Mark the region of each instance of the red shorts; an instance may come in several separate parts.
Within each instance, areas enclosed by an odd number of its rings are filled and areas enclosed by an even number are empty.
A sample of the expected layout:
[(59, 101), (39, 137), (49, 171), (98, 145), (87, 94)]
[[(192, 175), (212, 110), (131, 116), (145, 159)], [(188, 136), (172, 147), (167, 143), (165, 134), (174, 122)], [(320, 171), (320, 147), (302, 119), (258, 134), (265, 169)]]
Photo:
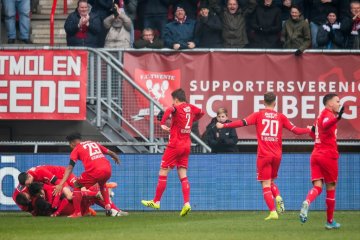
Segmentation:
[(325, 183), (330, 183), (337, 182), (338, 176), (338, 159), (337, 157), (325, 156), (321, 154), (314, 154), (314, 152), (311, 156), (311, 180), (313, 181), (323, 179)]
[(262, 181), (276, 179), (278, 175), (278, 170), (281, 162), (281, 158), (269, 157), (271, 158), (262, 157), (258, 157), (257, 160), (257, 179), (258, 181)]
[(163, 155), (161, 164), (161, 168), (167, 169), (168, 168), (174, 168), (176, 165), (178, 169), (179, 168), (182, 167), (187, 169), (188, 167), (188, 160), (190, 153), (190, 147), (188, 146), (182, 147), (184, 146), (180, 146), (175, 148), (171, 147), (167, 147)]
[(85, 172), (81, 174), (81, 176), (75, 181), (88, 189), (97, 183), (101, 186), (103, 185), (110, 179), (111, 175), (111, 169), (108, 170), (100, 171), (96, 173), (91, 173)]

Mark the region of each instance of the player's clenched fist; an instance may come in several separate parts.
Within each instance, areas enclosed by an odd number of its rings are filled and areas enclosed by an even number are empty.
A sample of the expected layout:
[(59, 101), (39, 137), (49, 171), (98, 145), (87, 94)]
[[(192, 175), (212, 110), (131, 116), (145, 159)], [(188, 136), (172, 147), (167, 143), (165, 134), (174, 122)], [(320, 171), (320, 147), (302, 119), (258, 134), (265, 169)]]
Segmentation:
[(225, 125), (219, 122), (216, 124), (216, 126), (218, 129), (222, 129), (224, 126)]

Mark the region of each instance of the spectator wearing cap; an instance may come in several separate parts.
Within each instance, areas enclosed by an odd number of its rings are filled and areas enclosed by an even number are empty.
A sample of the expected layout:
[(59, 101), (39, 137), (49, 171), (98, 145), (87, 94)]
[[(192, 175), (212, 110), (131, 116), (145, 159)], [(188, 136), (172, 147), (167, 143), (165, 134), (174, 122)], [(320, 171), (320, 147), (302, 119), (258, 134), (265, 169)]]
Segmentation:
[(98, 37), (102, 30), (102, 23), (99, 16), (95, 13), (93, 11), (89, 11), (89, 6), (87, 0), (79, 0), (77, 4), (77, 8), (74, 12), (70, 13), (65, 22), (64, 27), (66, 34), (67, 46), (80, 46), (91, 47), (95, 48), (99, 46), (99, 37)]
[(220, 19), (218, 15), (214, 12), (210, 12), (208, 4), (204, 2), (200, 4), (200, 15), (196, 25), (195, 35), (198, 42), (198, 47), (203, 48), (222, 48), (222, 24)]
[(351, 15), (347, 17), (343, 17), (345, 18), (341, 21), (341, 26), (344, 32), (346, 40), (345, 43), (345, 48), (350, 49), (360, 49), (360, 1), (352, 1), (350, 4), (350, 9)]
[(283, 43), (283, 48), (288, 49), (297, 49), (294, 55), (301, 55), (304, 50), (310, 47), (311, 43), (311, 39), (310, 28), (308, 22), (304, 20), (300, 8), (296, 6), (292, 6), (290, 12), (291, 18), (285, 21), (284, 25), (282, 30), (281, 39)]
[(163, 39), (166, 47), (176, 50), (185, 49), (192, 49), (196, 47), (195, 40), (195, 27), (196, 21), (192, 19), (187, 18), (185, 10), (182, 5), (177, 5), (175, 8), (175, 20), (167, 24), (165, 28), (164, 35)]
[(123, 8), (118, 8), (116, 4), (113, 14), (104, 19), (103, 23), (105, 28), (108, 32), (105, 41), (105, 48), (130, 48), (131, 44), (131, 39), (130, 34), (132, 23), (130, 18), (125, 13)]
[(169, 8), (172, 2), (172, 0), (138, 0), (138, 15), (143, 18), (143, 28), (149, 28), (160, 31), (161, 36), (163, 36), (165, 29), (165, 27), (168, 22), (168, 14)]
[(142, 38), (135, 41), (134, 44), (134, 48), (138, 48), (137, 49), (141, 48), (145, 48), (160, 49), (164, 47), (163, 41), (159, 38), (156, 35), (153, 29), (149, 28), (145, 28), (142, 32)]
[(326, 21), (329, 10), (334, 8), (336, 9), (338, 4), (338, 0), (314, 0), (310, 1), (310, 17), (309, 15), (310, 21), (310, 25), (312, 40), (312, 48), (316, 48), (318, 47), (316, 39), (317, 34), (319, 27), (321, 27)]
[(251, 27), (254, 32), (254, 36), (253, 41), (250, 45), (255, 48), (280, 48), (280, 35), (282, 27), (281, 16), (281, 11), (278, 7), (273, 4), (273, 0), (263, 0), (262, 4), (257, 5), (253, 18), (252, 22)]
[(344, 47), (344, 36), (342, 31), (341, 30), (341, 25), (342, 24), (337, 21), (337, 13), (335, 9), (331, 10), (330, 10), (327, 16), (327, 22), (320, 27), (317, 34), (316, 38), (319, 48), (328, 49), (340, 49)]
[(245, 18), (252, 13), (253, 13), (256, 7), (256, 0), (249, 0), (247, 4), (243, 7), (239, 7), (239, 3), (235, 0), (227, 0), (227, 6), (222, 14), (223, 30), (222, 34), (224, 47), (229, 48), (243, 48), (249, 43), (247, 34), (246, 29), (246, 22)]

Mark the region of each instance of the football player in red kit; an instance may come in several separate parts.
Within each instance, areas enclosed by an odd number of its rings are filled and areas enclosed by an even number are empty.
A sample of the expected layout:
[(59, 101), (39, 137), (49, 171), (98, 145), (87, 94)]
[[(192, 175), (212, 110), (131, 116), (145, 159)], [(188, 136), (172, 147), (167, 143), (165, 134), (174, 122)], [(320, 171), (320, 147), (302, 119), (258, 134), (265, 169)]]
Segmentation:
[(310, 159), (311, 171), (311, 180), (313, 184), (313, 188), (309, 192), (302, 206), (300, 213), (300, 221), (304, 224), (307, 220), (308, 212), (310, 204), (321, 194), (324, 182), (326, 186), (326, 195), (327, 217), (326, 229), (333, 229), (340, 228), (340, 224), (336, 222), (333, 218), (335, 207), (335, 193), (338, 176), (338, 160), (339, 156), (336, 139), (337, 129), (337, 122), (341, 119), (344, 112), (344, 107), (340, 108), (340, 101), (338, 95), (331, 93), (324, 96), (323, 101), (325, 108), (318, 117), (313, 128), (314, 132), (313, 136), (315, 139), (315, 145)]
[[(181, 182), (183, 195), (184, 203), (180, 216), (186, 216), (191, 209), (189, 200), (190, 196), (190, 187), (187, 176), (188, 161), (191, 143), (190, 135), (193, 122), (199, 120), (204, 114), (200, 109), (186, 102), (186, 96), (183, 89), (178, 89), (172, 92), (173, 106), (167, 109), (164, 114), (161, 121), (161, 128), (166, 131), (170, 132), (169, 142), (163, 155), (159, 173), (158, 184), (156, 190), (155, 196), (153, 200), (142, 200), (142, 204), (147, 207), (158, 209), (160, 208), (160, 202), (162, 195), (165, 190), (167, 182), (167, 176), (170, 170), (176, 166), (177, 168), (179, 178)], [(166, 121), (171, 115), (171, 124), (170, 128), (165, 125)]]
[(111, 203), (109, 193), (106, 184), (107, 180), (111, 177), (111, 165), (104, 155), (107, 154), (112, 157), (116, 164), (120, 163), (119, 157), (112, 151), (93, 141), (81, 141), (81, 136), (78, 132), (74, 134), (70, 135), (66, 138), (69, 142), (71, 148), (73, 149), (70, 155), (70, 162), (60, 183), (55, 187), (54, 194), (60, 192), (64, 184), (67, 180), (72, 172), (76, 162), (78, 160), (82, 161), (84, 166), (84, 171), (81, 175), (75, 182), (75, 188), (73, 194), (73, 203), (75, 211), (70, 217), (81, 217), (81, 202), (83, 194), (81, 190), (82, 187), (89, 188), (97, 183), (99, 184), (100, 190), (105, 202), (105, 208), (107, 217), (111, 215)]
[[(264, 220), (274, 220), (278, 219), (278, 213), (283, 213), (285, 210), (284, 203), (277, 185), (273, 182), (277, 178), (282, 156), (282, 131), (284, 127), (297, 135), (310, 133), (312, 131), (307, 128), (298, 128), (291, 123), (286, 116), (275, 111), (276, 100), (276, 96), (273, 92), (264, 93), (264, 101), (265, 109), (258, 112), (256, 112), (241, 120), (223, 124), (219, 122), (216, 126), (220, 129), (223, 128), (233, 128), (251, 125), (255, 125), (257, 134), (258, 145), (257, 154), (257, 178), (262, 184), (264, 199), (270, 211), (270, 215)], [(274, 202), (274, 197), (276, 200), (276, 208)]]

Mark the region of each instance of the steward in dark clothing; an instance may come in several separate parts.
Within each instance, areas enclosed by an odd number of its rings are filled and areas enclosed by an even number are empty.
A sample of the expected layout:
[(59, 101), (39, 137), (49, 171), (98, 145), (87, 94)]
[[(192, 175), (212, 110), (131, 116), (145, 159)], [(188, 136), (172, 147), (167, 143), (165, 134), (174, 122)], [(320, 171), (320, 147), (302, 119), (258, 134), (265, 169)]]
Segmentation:
[(98, 47), (99, 34), (102, 30), (102, 23), (99, 17), (96, 13), (90, 12), (89, 15), (89, 26), (79, 26), (80, 18), (81, 18), (77, 10), (76, 10), (68, 16), (65, 22), (64, 27), (66, 34), (67, 46), (80, 46), (91, 47), (95, 48)]
[(253, 17), (253, 20), (251, 25), (252, 29), (255, 33), (253, 41), (250, 46), (254, 48), (280, 48), (280, 35), (282, 27), (281, 14), (281, 10), (273, 4), (266, 6), (262, 3), (262, 4), (257, 6), (255, 13)]
[[(236, 145), (238, 141), (236, 130), (233, 128), (216, 129), (217, 118), (215, 117), (206, 128), (206, 130), (204, 136), (206, 142), (211, 148), (213, 153), (239, 152), (236, 146)], [(224, 123), (228, 123), (232, 121), (228, 120)]]
[(195, 36), (198, 42), (198, 47), (203, 48), (221, 48), (222, 46), (222, 25), (221, 21), (219, 17), (216, 13), (210, 12), (209, 11), (208, 6), (204, 4), (200, 6), (200, 16), (198, 20), (196, 25)]

